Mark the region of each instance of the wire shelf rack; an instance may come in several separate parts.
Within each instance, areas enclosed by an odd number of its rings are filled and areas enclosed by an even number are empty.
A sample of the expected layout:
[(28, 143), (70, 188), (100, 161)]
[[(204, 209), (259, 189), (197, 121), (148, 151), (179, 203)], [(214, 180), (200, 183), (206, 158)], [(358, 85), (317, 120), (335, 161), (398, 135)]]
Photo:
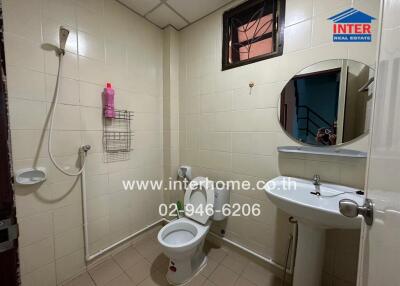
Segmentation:
[(134, 115), (132, 111), (122, 110), (115, 110), (115, 116), (112, 118), (108, 118), (104, 117), (103, 143), (106, 154), (105, 162), (111, 162), (120, 161), (129, 159), (129, 154), (132, 150), (132, 139), (134, 135), (133, 131), (131, 129), (131, 122)]
[(105, 144), (105, 148), (106, 152), (114, 153), (117, 152), (129, 152), (132, 150), (131, 145), (131, 140), (133, 136), (133, 133), (129, 132), (111, 131), (105, 131), (104, 136)]

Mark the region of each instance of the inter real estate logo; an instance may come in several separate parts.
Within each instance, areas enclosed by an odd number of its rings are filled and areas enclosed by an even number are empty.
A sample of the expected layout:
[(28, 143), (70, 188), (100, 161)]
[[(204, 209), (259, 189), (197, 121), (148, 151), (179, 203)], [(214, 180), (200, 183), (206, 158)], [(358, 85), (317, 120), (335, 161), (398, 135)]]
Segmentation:
[(372, 33), (371, 31), (372, 27), (371, 23), (375, 18), (353, 8), (351, 8), (329, 18), (327, 19), (333, 21), (333, 42), (371, 42), (372, 38)]

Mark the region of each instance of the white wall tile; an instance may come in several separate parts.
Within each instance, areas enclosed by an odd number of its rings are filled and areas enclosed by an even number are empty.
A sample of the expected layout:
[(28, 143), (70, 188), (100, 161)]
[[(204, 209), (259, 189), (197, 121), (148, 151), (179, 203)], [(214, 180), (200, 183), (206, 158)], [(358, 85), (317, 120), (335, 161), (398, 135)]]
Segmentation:
[(33, 243), (38, 242), (44, 239), (51, 237), (53, 230), (52, 217), (50, 212), (45, 212), (38, 215), (23, 218), (18, 220), (20, 234), (19, 241), (19, 246), (22, 247), (27, 246)]
[(110, 197), (106, 195), (104, 195), (93, 199), (88, 202), (88, 221), (93, 220), (106, 216), (108, 216), (109, 212), (108, 213), (109, 207), (109, 201)]
[(97, 131), (101, 131), (103, 128), (103, 114), (102, 109), (98, 108), (82, 107), (81, 106), (80, 111), (81, 121), (82, 119), (81, 125), (84, 130)]
[(71, 278), (84, 271), (85, 270), (84, 257), (83, 249), (80, 250), (75, 252), (56, 260), (56, 268), (57, 280), (57, 284), (59, 284), (66, 280)]
[(235, 154), (235, 152), (232, 156), (232, 171), (235, 173), (243, 174), (257, 177), (268, 178), (273, 178), (276, 173), (274, 170), (275, 169), (273, 165), (274, 161), (272, 156), (267, 156), (240, 154)]
[(317, 45), (327, 44), (332, 42), (333, 35), (332, 28), (332, 22), (327, 20), (327, 15), (317, 17), (313, 18), (312, 23), (312, 46), (319, 46)]
[(77, 4), (78, 4), (77, 9), (82, 8), (84, 8), (93, 12), (101, 13), (103, 12), (104, 4), (104, 0), (76, 0)]
[(53, 212), (54, 230), (55, 234), (59, 234), (74, 228), (81, 227), (82, 225), (82, 206), (79, 204), (72, 204), (74, 205), (69, 205), (64, 207), (58, 208)]
[[(59, 157), (72, 156), (76, 156), (79, 149), (82, 146), (81, 131), (53, 130), (52, 135), (52, 155)], [(47, 144), (47, 139), (49, 135), (49, 131), (45, 135), (45, 141)]]
[(105, 73), (105, 64), (102, 62), (83, 57), (79, 57), (79, 77), (81, 81), (83, 81), (95, 84), (103, 85), (107, 81), (107, 77)]
[(232, 134), (232, 152), (237, 153), (253, 154), (266, 155), (271, 155), (275, 154), (277, 145), (277, 133), (267, 132), (253, 132), (249, 133), (245, 132), (236, 132)]
[(313, 16), (313, 0), (308, 0), (304, 1), (300, 0), (289, 0), (287, 1), (286, 2), (285, 23), (286, 27), (303, 21), (309, 19)]
[(100, 61), (104, 62), (105, 60), (105, 50), (104, 41), (103, 37), (99, 36), (94, 36), (90, 34), (79, 31), (78, 34), (78, 38), (79, 44), (78, 51), (80, 56), (84, 56), (90, 58)]
[(22, 276), (40, 268), (52, 262), (54, 258), (54, 249), (53, 238), (48, 238), (27, 246), (19, 248), (20, 262), (21, 272)]
[(82, 143), (88, 144), (92, 147), (91, 148), (92, 153), (101, 153), (103, 150), (103, 135), (102, 131), (85, 131), (81, 133), (82, 135)]
[(43, 129), (45, 125), (46, 113), (46, 103), (44, 102), (23, 100), (21, 99), (10, 99), (9, 103), (10, 113), (10, 121), (11, 129), (33, 129), (38, 130)]
[(43, 73), (18, 67), (10, 66), (7, 70), (7, 82), (8, 96), (11, 98), (30, 99), (28, 100), (44, 101), (46, 100), (45, 85), (45, 76)]
[(32, 159), (40, 157), (48, 157), (47, 139), (45, 133), (40, 130), (11, 130), (11, 137), (13, 144), (13, 160), (21, 160)]
[[(81, 202), (80, 180), (76, 179), (77, 180), (71, 181), (59, 182), (49, 185), (52, 191), (52, 200), (51, 202), (54, 209), (58, 209), (66, 206), (80, 204)], [(63, 164), (62, 166), (69, 171), (77, 171), (69, 168), (65, 168)], [(66, 161), (61, 160), (63, 159), (58, 158), (58, 162), (62, 163)]]
[(85, 82), (80, 81), (79, 88), (80, 104), (83, 106), (94, 107), (101, 108), (103, 105), (103, 98), (102, 100), (104, 88), (103, 86)]
[(43, 184), (39, 186), (23, 187), (19, 186), (15, 186), (15, 197), (17, 209), (17, 218), (23, 218), (29, 216), (46, 212), (52, 209), (52, 205), (46, 201), (51, 199), (52, 193), (47, 184)]
[(5, 50), (7, 58), (7, 65), (12, 66), (16, 66), (43, 72), (44, 70), (44, 54), (41, 48), (39, 43), (30, 41), (30, 40), (23, 38), (7, 32), (5, 35)]
[(40, 43), (42, 39), (41, 20), (41, 0), (34, 0), (30, 1), (20, 0), (13, 1), (4, 1), (4, 8), (7, 12), (5, 15), (5, 26), (7, 31), (15, 34), (21, 37), (26, 38), (35, 42)]
[(56, 285), (55, 263), (51, 263), (39, 268), (36, 270), (25, 275), (22, 275), (21, 280), (22, 285), (31, 286), (41, 285), (42, 286), (52, 286)]
[(319, 16), (317, 15), (324, 14), (329, 14), (328, 18), (329, 17), (341, 12), (341, 9), (347, 9), (351, 7), (351, 0), (314, 0), (314, 15)]
[[(63, 77), (67, 77), (73, 79), (78, 79), (78, 58), (76, 54), (68, 52), (66, 52), (62, 59), (62, 75)], [(45, 69), (46, 73), (50, 74), (57, 75), (58, 71), (58, 66), (59, 60), (57, 56), (56, 58), (54, 51), (46, 51), (45, 54)]]
[(58, 259), (65, 256), (70, 254), (83, 248), (84, 244), (82, 239), (83, 235), (83, 231), (82, 227), (77, 227), (79, 228), (72, 229), (55, 236), (54, 240), (55, 246), (55, 258)]
[[(59, 83), (59, 87), (58, 102), (62, 104), (79, 105), (79, 82), (76, 80), (63, 77)], [(55, 99), (55, 90), (57, 77), (54, 75), (46, 75), (46, 98), (48, 102), (53, 102)]]
[[(103, 32), (103, 28), (105, 24), (103, 15), (101, 7), (103, 3), (99, 2), (97, 5), (97, 9), (86, 9), (89, 7), (83, 7), (79, 6), (77, 10), (77, 25), (79, 30), (95, 35), (99, 35), (100, 36)], [(85, 1), (81, 1), (82, 4)], [(86, 5), (90, 5), (88, 2)]]
[(227, 132), (214, 132), (210, 133), (203, 133), (199, 134), (200, 143), (199, 148), (201, 149), (217, 151), (221, 151), (230, 152), (231, 150), (231, 134)]
[[(59, 103), (56, 107), (56, 112), (54, 117), (53, 126), (54, 130), (81, 130), (81, 119), (80, 110), (79, 106), (63, 104)], [(47, 103), (47, 109), (49, 113), (53, 110), (52, 103)]]
[(62, 22), (63, 24), (75, 27), (76, 26), (75, 7), (74, 2), (70, 0), (65, 1), (63, 0), (42, 0), (42, 13), (43, 17), (48, 18), (54, 19)]
[(285, 27), (284, 32), (285, 41), (284, 44), (284, 51), (287, 53), (305, 49), (310, 47), (311, 43), (311, 28), (312, 20), (307, 20), (296, 25)]

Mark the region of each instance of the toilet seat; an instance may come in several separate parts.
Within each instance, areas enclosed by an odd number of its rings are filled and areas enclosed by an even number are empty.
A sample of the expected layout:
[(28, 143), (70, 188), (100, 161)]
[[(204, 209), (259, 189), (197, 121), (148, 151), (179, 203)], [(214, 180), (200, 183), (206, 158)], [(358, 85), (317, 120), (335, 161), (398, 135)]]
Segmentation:
[[(184, 199), (185, 211), (185, 216), (191, 219), (204, 225), (208, 221), (211, 216), (207, 214), (206, 209), (207, 205), (214, 207), (214, 187), (213, 182), (203, 177), (197, 177), (191, 181), (185, 193)], [(189, 205), (189, 204), (193, 206), (192, 212), (185, 206)]]

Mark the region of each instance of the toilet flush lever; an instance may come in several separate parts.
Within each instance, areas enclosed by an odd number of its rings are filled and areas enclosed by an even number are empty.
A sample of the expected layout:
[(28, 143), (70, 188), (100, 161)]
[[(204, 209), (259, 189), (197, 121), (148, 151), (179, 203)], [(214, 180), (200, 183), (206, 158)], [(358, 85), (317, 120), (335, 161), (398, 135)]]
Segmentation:
[(366, 198), (363, 206), (359, 206), (355, 201), (348, 199), (344, 199), (339, 202), (339, 209), (342, 215), (352, 218), (356, 217), (361, 214), (364, 218), (366, 224), (370, 226), (373, 222), (373, 204), (371, 200)]

